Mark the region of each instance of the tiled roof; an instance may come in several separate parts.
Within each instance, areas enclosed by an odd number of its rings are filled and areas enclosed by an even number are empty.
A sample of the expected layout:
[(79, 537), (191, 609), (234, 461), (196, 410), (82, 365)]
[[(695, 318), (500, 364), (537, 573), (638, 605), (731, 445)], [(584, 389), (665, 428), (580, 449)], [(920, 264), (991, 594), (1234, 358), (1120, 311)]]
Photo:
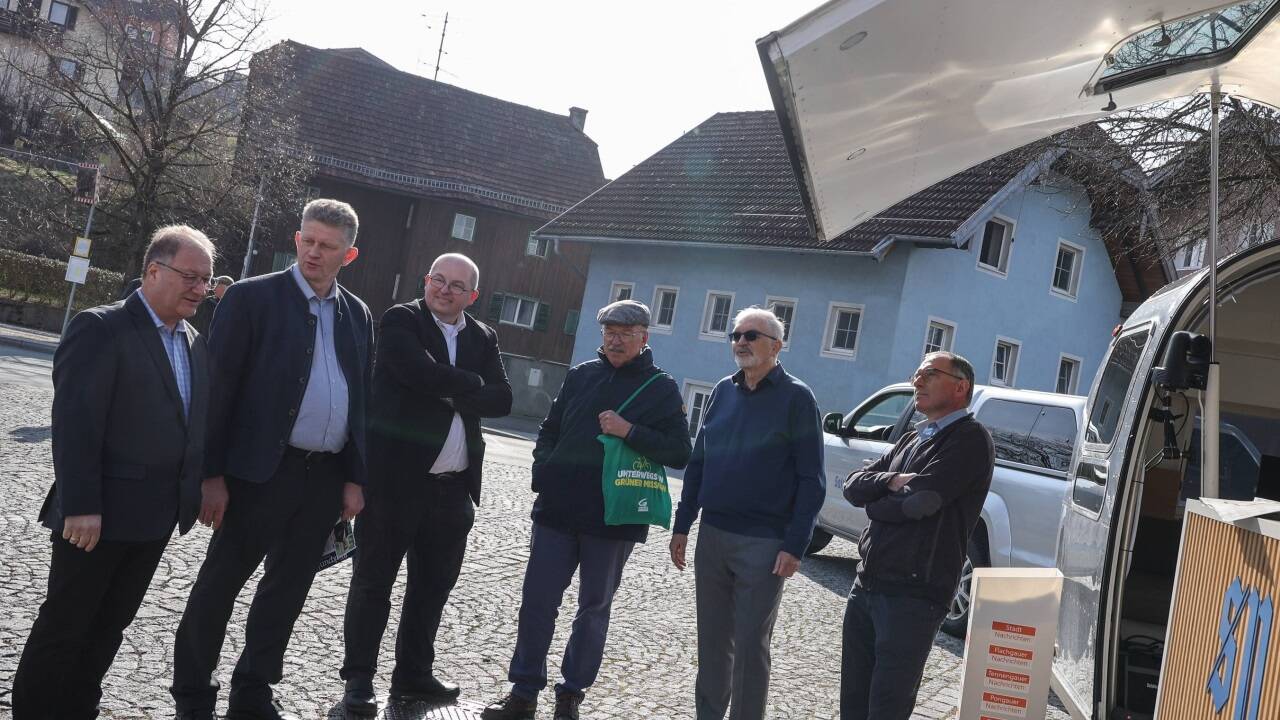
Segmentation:
[(799, 189), (774, 111), (718, 113), (537, 231), (547, 236), (738, 245), (867, 253), (889, 235), (944, 240), (1026, 166), (1030, 158), (1026, 151), (1015, 151), (951, 177), (903, 201), (828, 243), (820, 243), (809, 228)]
[(323, 50), (286, 40), (255, 57), (255, 73), (264, 61), (293, 73), (288, 103), (298, 116), (302, 143), (312, 151), (319, 173), (420, 196), (453, 197), (548, 219), (605, 184), (596, 143), (571, 123), (569, 116), (534, 109), (400, 71), (357, 48)]

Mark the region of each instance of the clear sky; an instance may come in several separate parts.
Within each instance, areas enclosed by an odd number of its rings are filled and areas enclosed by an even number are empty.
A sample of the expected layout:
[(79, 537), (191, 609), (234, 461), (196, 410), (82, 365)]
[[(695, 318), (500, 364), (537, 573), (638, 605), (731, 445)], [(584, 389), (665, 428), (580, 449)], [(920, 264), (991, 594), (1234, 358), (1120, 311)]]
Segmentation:
[(716, 112), (772, 108), (754, 40), (788, 24), (819, 4), (819, 0), (470, 0), (453, 3), (442, 0), (270, 0), (269, 43), (286, 38), (321, 48), (361, 46), (402, 70), (432, 77), (446, 11), (449, 17), (439, 80), (488, 95), (561, 114), (574, 105), (589, 110), (585, 131), (598, 145), (606, 177), (615, 178)]

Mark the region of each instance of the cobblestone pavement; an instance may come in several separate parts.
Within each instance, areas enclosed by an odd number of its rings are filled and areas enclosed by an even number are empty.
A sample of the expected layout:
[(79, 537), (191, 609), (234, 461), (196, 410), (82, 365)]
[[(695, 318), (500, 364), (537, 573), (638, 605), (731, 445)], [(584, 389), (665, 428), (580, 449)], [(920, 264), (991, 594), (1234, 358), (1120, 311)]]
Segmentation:
[[(463, 573), (446, 611), (438, 643), (437, 673), (462, 685), (464, 704), (428, 717), (471, 718), (481, 704), (506, 692), (506, 667), (513, 646), (520, 587), (530, 537), (528, 465), (488, 463), (485, 502), (478, 512)], [(690, 717), (696, 659), (693, 574), (672, 569), (666, 554), (667, 533), (658, 529), (633, 553), (616, 599), (605, 664), (583, 707), (584, 718), (671, 720)], [(48, 535), (33, 519), (52, 478), (48, 425), (51, 390), (37, 385), (0, 384), (0, 562), (0, 601), (5, 607), (0, 626), (0, 717), (7, 716), (8, 693), (17, 659), (44, 593), (49, 557)], [(854, 546), (836, 540), (821, 556), (806, 559), (799, 574), (787, 584), (774, 641), (769, 718), (834, 718), (839, 684), (840, 631), (844, 596), (855, 572)], [(209, 531), (201, 527), (171, 542), (145, 601), (105, 682), (104, 718), (141, 718), (173, 716), (166, 688), (171, 678), (173, 634), (209, 538)], [(283, 682), (276, 689), (286, 707), (305, 718), (340, 717), (342, 620), (351, 564), (345, 563), (318, 575), (290, 645)], [(940, 634), (929, 660), (917, 718), (950, 718), (956, 715), (962, 644)], [(225, 685), (242, 643), (245, 616), (255, 581), (241, 596), (227, 636), (218, 675)], [(549, 661), (553, 683), (573, 612), (562, 612)], [(384, 663), (378, 678), (378, 691), (387, 691), (390, 663)], [(395, 636), (389, 631), (383, 642), (383, 659), (390, 658)], [(550, 718), (550, 692), (543, 694), (539, 718)], [(423, 717), (427, 709), (410, 707), (396, 717)], [(1064, 720), (1067, 714), (1051, 707), (1048, 718)], [(394, 602), (398, 603), (404, 587), (398, 583)], [(576, 583), (565, 597), (576, 598)]]

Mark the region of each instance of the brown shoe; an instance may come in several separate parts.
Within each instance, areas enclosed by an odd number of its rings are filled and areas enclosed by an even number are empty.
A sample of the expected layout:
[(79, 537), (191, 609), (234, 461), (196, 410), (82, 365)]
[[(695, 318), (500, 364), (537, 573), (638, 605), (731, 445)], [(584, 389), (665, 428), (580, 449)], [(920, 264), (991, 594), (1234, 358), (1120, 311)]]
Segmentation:
[(482, 720), (534, 720), (537, 704), (536, 699), (527, 699), (509, 692), (505, 697), (487, 706), (481, 713)]
[(579, 707), (585, 695), (583, 692), (577, 692), (564, 690), (557, 693), (554, 714), (553, 716), (554, 720), (579, 720)]

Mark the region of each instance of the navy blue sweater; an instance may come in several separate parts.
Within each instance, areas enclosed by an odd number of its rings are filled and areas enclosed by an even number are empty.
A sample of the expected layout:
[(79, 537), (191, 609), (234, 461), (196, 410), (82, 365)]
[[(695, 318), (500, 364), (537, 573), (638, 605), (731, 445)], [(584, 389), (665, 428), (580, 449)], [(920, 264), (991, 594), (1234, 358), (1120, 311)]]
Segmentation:
[(799, 559), (808, 545), (824, 497), (823, 444), (818, 408), (811, 389), (777, 365), (751, 392), (742, 382), (742, 371), (719, 382), (713, 391), (684, 479), (681, 498), (672, 533), (687, 534), (700, 509), (704, 522), (725, 531), (755, 537), (783, 539), (783, 549)]

